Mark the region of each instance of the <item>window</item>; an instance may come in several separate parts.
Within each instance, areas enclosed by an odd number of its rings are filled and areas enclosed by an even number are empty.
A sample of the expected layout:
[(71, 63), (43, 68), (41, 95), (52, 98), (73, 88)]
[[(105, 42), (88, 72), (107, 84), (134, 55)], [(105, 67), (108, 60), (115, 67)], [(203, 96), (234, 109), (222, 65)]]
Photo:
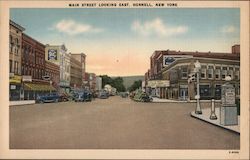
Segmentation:
[(215, 69), (215, 79), (219, 80), (220, 78), (221, 80), (221, 67), (220, 66), (216, 66)]
[(234, 76), (235, 80), (239, 80), (240, 79), (240, 75), (239, 68), (235, 68), (235, 72)]
[(234, 78), (234, 74), (233, 67), (229, 67), (228, 76), (230, 76), (233, 81)]
[(184, 79), (188, 78), (188, 70), (187, 66), (182, 66), (181, 69), (181, 73), (182, 79)]
[(214, 94), (215, 92), (215, 99), (220, 99), (221, 97), (221, 85), (215, 85)]
[(18, 63), (19, 62), (15, 61), (14, 68), (14, 73), (17, 74), (18, 74)]
[(224, 66), (223, 68), (222, 66), (222, 71), (221, 76), (222, 74), (222, 79), (224, 80), (228, 73), (227, 69), (228, 68)]
[(213, 79), (214, 75), (213, 74), (213, 66), (209, 66), (208, 69), (208, 79)]
[(13, 60), (9, 60), (9, 72), (12, 73), (13, 73), (12, 66), (13, 68), (12, 64), (13, 66), (12, 61)]
[(206, 79), (206, 70), (207, 70), (205, 65), (202, 65), (201, 68), (201, 79)]

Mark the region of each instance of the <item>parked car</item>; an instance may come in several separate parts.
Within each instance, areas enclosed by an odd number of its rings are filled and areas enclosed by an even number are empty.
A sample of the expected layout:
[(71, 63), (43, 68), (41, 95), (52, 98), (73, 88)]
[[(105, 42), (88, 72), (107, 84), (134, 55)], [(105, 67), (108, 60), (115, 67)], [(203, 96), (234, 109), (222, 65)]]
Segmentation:
[(68, 101), (69, 101), (70, 98), (67, 94), (63, 93), (58, 95), (60, 96), (60, 99), (59, 101), (63, 102)]
[(145, 93), (143, 95), (142, 93), (141, 100), (143, 102), (152, 102), (153, 100), (154, 99)]
[(87, 91), (82, 91), (84, 92), (80, 92), (75, 95), (75, 99), (74, 97), (75, 102), (79, 102), (90, 101), (92, 100), (92, 96), (91, 92)]
[(58, 102), (60, 99), (60, 95), (56, 93), (53, 93), (45, 95), (41, 96), (38, 96), (36, 100), (38, 104), (39, 103), (52, 102)]
[(99, 98), (102, 99), (107, 99), (109, 97), (109, 93), (105, 90), (101, 90), (99, 93)]

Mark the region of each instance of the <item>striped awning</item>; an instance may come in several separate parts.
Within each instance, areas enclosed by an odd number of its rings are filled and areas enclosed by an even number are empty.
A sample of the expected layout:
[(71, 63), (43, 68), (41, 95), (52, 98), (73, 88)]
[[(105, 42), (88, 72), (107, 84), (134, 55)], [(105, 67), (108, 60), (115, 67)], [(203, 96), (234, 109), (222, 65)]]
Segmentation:
[(56, 90), (53, 86), (45, 84), (39, 84), (29, 83), (25, 83), (24, 86), (24, 90), (37, 91), (55, 91)]

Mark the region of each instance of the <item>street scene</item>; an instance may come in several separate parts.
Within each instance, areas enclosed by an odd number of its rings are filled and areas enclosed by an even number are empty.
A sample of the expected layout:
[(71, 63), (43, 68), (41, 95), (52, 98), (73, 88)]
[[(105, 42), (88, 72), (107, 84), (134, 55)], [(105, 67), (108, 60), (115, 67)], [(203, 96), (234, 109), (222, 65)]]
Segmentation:
[(198, 10), (184, 9), (180, 12), (174, 9), (168, 10), (152, 9), (149, 16), (149, 9), (76, 9), (12, 8), (10, 11), (9, 30), (9, 112), (10, 117), (9, 148), (14, 149), (223, 149), (240, 150), (240, 22), (239, 9), (235, 8), (221, 9), (204, 9)]

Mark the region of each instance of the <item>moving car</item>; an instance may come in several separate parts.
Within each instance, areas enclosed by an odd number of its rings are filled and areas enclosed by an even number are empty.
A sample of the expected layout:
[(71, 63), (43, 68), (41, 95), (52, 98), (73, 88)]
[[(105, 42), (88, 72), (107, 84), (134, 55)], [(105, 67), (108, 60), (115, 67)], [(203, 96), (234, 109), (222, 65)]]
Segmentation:
[(41, 96), (38, 96), (36, 100), (38, 104), (39, 103), (52, 102), (58, 102), (60, 99), (60, 95), (59, 95), (56, 93), (52, 93), (50, 94), (45, 95)]

